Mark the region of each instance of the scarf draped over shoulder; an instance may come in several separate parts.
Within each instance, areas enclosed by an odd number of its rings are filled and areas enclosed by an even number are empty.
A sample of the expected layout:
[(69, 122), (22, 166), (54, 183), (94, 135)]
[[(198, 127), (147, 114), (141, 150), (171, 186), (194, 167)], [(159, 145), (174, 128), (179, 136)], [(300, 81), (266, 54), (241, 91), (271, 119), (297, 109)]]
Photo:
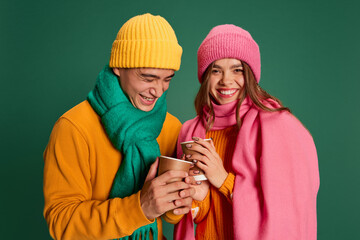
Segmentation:
[[(310, 134), (297, 118), (287, 111), (275, 112), (268, 112), (258, 109), (249, 99), (245, 99), (240, 108), (240, 116), (242, 120), (242, 125), (238, 133), (232, 161), (232, 169), (236, 176), (233, 192), (233, 220), (234, 238), (238, 240), (304, 239), (313, 240), (317, 239), (316, 198), (319, 186), (319, 179), (317, 155), (315, 145)], [(226, 128), (236, 124), (236, 101), (230, 104), (220, 105), (213, 104), (215, 115), (215, 120), (213, 130)], [(179, 143), (185, 141), (190, 141), (193, 136), (205, 138), (204, 120), (197, 117), (183, 124), (178, 141), (178, 156), (182, 155)], [(194, 239), (194, 230), (192, 217), (190, 212), (175, 226), (174, 239)], [(270, 100), (263, 102), (269, 107), (279, 107), (277, 102)]]

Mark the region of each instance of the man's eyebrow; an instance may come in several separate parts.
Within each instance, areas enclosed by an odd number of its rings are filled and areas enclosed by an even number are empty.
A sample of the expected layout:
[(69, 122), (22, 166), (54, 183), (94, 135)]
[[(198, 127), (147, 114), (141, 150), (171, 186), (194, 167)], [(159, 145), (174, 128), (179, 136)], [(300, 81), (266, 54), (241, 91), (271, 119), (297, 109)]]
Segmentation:
[(160, 77), (156, 75), (150, 74), (140, 73), (141, 76), (145, 78), (153, 78), (160, 79)]
[[(142, 73), (140, 75), (145, 78), (152, 78), (159, 79), (161, 78), (157, 75)], [(165, 78), (171, 78), (176, 74), (174, 73), (170, 75)]]
[(174, 77), (175, 73), (172, 74), (165, 78), (170, 78)]

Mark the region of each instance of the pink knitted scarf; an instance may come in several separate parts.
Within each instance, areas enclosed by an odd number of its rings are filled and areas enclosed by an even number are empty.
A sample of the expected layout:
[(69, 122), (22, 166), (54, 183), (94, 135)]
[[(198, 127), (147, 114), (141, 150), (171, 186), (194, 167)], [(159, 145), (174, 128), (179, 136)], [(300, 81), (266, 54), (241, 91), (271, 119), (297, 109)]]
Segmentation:
[[(315, 145), (311, 136), (301, 123), (293, 115), (286, 111), (276, 112), (267, 112), (259, 109), (247, 98), (240, 107), (240, 116), (243, 121), (237, 139), (232, 161), (232, 170), (236, 176), (233, 193), (233, 220), (234, 238), (240, 240), (300, 239), (315, 240), (317, 236), (316, 203), (316, 198), (319, 186), (318, 164)], [(214, 130), (227, 128), (236, 124), (236, 101), (225, 105), (213, 105), (215, 114)], [(191, 140), (193, 136), (205, 138), (206, 131), (202, 120), (197, 117), (184, 123), (181, 130), (178, 141), (178, 157), (182, 155), (180, 142)], [(174, 239), (181, 240), (195, 239), (194, 234), (194, 225), (190, 212), (175, 226)], [(269, 107), (279, 107), (278, 103), (270, 100), (263, 102)]]

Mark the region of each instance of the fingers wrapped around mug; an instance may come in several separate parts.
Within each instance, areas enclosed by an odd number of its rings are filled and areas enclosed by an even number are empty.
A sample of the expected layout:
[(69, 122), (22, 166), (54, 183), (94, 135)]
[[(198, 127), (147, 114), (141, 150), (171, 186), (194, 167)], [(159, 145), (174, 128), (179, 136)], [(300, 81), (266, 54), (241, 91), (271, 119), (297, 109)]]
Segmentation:
[(212, 141), (206, 141), (200, 138), (194, 137), (195, 144), (188, 143), (186, 146), (187, 148), (192, 150), (191, 156), (186, 156), (187, 160), (192, 160), (195, 165), (199, 168), (205, 172), (205, 175), (211, 184), (217, 188), (220, 188), (224, 182), (228, 174), (223, 165), (223, 161), (222, 160), (216, 151), (215, 147)]

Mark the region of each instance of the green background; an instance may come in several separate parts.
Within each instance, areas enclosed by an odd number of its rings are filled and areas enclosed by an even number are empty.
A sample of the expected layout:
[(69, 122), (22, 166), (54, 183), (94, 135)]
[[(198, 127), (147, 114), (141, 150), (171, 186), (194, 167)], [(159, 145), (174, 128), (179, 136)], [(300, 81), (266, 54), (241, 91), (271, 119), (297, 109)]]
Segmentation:
[[(0, 65), (1, 69), (0, 104), (1, 115), (0, 130), (1, 141), (0, 194), (0, 239), (50, 239), (42, 211), (43, 206), (42, 183), (43, 163), (42, 154), (54, 123), (64, 112), (83, 100), (94, 85), (97, 74), (108, 61), (112, 43), (121, 25), (132, 16), (148, 12), (165, 17), (173, 27), (184, 51), (181, 68), (172, 81), (168, 96), (168, 110), (183, 122), (195, 116), (193, 101), (199, 86), (196, 76), (196, 50), (212, 26), (231, 22), (248, 30), (260, 46), (262, 62), (261, 86), (283, 101), (312, 133), (318, 150), (321, 184), (318, 196), (318, 239), (360, 239), (359, 224), (359, 205), (360, 201), (359, 182), (359, 162), (360, 109), (358, 105), (360, 38), (359, 1), (310, 0), (296, 1), (265, 0), (177, 1), (65, 1), (43, 0), (34, 1), (0, 0)], [(171, 226), (165, 225), (165, 235), (171, 240)]]

